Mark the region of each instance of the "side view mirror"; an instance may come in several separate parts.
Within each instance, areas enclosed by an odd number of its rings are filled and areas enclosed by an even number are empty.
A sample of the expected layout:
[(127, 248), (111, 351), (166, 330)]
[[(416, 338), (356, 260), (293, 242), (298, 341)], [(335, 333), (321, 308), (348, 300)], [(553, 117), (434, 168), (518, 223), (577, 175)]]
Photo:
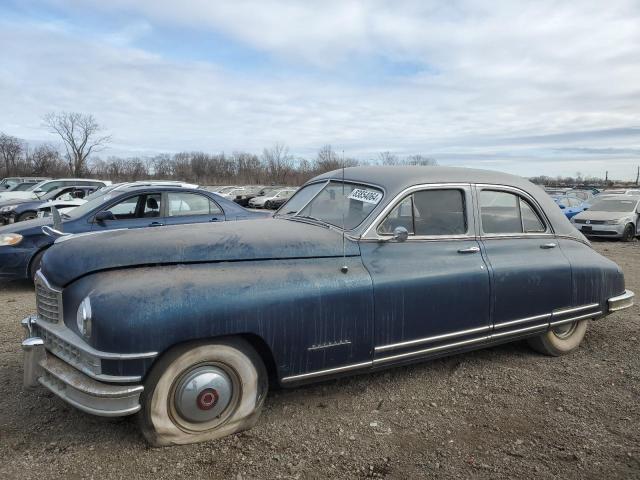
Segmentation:
[(116, 220), (116, 218), (112, 212), (110, 211), (100, 211), (102, 212), (98, 212), (95, 216), (95, 221), (100, 224), (103, 224), (105, 221), (110, 220)]
[(561, 204), (559, 205), (560, 209), (565, 209), (566, 207), (567, 206)]
[(408, 238), (409, 234), (408, 230), (405, 227), (399, 226), (394, 229), (393, 234), (393, 239), (400, 243), (405, 242)]

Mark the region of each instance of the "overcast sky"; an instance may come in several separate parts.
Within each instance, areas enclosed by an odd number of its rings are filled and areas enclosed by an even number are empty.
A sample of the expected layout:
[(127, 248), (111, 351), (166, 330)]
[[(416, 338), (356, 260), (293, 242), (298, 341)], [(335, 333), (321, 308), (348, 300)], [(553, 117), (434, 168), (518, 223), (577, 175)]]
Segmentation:
[(115, 138), (107, 154), (145, 155), (163, 151), (200, 150), (211, 152), (245, 150), (257, 153), (276, 142), (286, 143), (293, 154), (311, 157), (326, 142), (353, 158), (375, 158), (380, 151), (431, 156), (443, 164), (497, 169), (523, 175), (587, 174), (632, 180), (640, 160), (640, 1), (551, 1), (322, 1), (94, 0), (3, 0), (0, 5), (0, 131), (33, 141), (54, 140), (42, 126), (42, 116), (49, 111), (79, 111), (93, 114)]

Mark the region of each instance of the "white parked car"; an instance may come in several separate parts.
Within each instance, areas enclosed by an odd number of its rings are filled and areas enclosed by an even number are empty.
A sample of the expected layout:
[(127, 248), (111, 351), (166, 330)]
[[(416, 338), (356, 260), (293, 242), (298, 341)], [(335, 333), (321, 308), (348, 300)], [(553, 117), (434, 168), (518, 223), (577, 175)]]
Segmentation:
[(44, 194), (56, 189), (67, 186), (80, 186), (84, 185), (89, 186), (96, 186), (99, 188), (106, 186), (111, 185), (112, 181), (88, 179), (66, 178), (68, 179), (62, 179), (46, 180), (36, 184), (29, 189), (24, 191), (19, 191), (15, 192), (11, 191), (0, 193), (0, 202), (16, 199), (38, 199)]
[(296, 191), (296, 189), (290, 188), (283, 188), (285, 189), (274, 190), (270, 192), (265, 195), (252, 198), (249, 202), (249, 208), (265, 208), (265, 204), (270, 201), (274, 200), (283, 199), (287, 199), (293, 195)]

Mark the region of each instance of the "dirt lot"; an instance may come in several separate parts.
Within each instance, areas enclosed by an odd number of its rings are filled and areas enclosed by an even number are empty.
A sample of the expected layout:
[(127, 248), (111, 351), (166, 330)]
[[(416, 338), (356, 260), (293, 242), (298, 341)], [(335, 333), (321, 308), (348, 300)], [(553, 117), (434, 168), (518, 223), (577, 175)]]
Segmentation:
[[(448, 478), (640, 478), (640, 320), (638, 306), (591, 325), (582, 347), (574, 354), (561, 358), (547, 358), (531, 352), (522, 342), (372, 375), (349, 378), (292, 390), (271, 391), (258, 426), (249, 431), (214, 443), (150, 450), (138, 433), (134, 419), (105, 420), (80, 413), (45, 391), (23, 392), (19, 319), (34, 310), (32, 287), (23, 282), (0, 284), (0, 478), (232, 478), (348, 478), (381, 477), (402, 479), (439, 477)], [(597, 242), (594, 247), (623, 266), (629, 288), (640, 293), (640, 243)]]

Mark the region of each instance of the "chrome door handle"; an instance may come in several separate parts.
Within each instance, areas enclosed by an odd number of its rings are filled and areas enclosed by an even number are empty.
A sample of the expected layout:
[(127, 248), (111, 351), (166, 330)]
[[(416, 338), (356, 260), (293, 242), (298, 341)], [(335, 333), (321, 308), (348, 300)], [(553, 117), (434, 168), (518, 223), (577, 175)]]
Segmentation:
[(551, 249), (556, 247), (558, 245), (555, 243), (547, 243), (540, 245), (540, 248), (545, 249)]
[(476, 246), (472, 247), (471, 247), (460, 249), (458, 249), (458, 253), (464, 254), (477, 253), (480, 251), (480, 248)]

